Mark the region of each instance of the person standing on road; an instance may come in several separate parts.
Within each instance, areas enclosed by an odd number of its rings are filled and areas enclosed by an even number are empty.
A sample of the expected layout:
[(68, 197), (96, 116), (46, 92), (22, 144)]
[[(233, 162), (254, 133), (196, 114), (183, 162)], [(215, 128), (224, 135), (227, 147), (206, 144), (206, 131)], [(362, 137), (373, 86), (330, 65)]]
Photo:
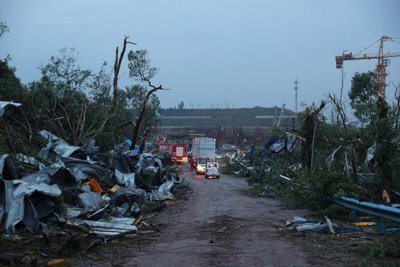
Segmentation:
[(194, 166), (194, 161), (192, 157), (189, 159), (190, 171), (193, 171), (195, 169)]

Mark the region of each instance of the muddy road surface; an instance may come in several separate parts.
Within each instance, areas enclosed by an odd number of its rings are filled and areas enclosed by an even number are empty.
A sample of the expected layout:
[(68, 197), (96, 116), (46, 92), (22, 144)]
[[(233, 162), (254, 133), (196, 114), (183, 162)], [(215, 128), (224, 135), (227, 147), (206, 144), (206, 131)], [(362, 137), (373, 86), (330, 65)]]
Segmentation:
[(136, 240), (131, 238), (132, 246), (127, 245), (116, 255), (107, 257), (109, 262), (103, 261), (89, 264), (93, 266), (313, 266), (322, 264), (326, 266), (342, 266), (341, 262), (335, 257), (330, 258), (326, 254), (321, 257), (311, 245), (298, 243), (292, 235), (288, 234), (284, 227), (286, 220), (295, 216), (305, 216), (309, 213), (305, 210), (289, 210), (284, 208), (281, 202), (273, 199), (255, 197), (250, 194), (250, 189), (245, 179), (227, 175), (221, 175), (220, 179), (205, 179), (203, 175), (197, 175), (186, 170), (182, 173), (190, 185), (191, 189), (186, 198), (175, 201), (159, 214), (150, 219), (149, 223), (161, 226), (158, 233)]

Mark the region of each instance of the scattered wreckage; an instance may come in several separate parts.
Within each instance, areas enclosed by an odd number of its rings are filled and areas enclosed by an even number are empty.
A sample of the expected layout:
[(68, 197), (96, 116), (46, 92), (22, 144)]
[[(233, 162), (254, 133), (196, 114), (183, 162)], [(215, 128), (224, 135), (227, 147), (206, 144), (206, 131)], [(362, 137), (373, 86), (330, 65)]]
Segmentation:
[[(170, 200), (174, 198), (172, 191), (176, 187), (183, 187), (189, 184), (175, 173), (164, 168), (161, 160), (152, 154), (148, 153), (140, 153), (131, 150), (123, 143), (117, 146), (110, 154), (107, 162), (94, 161), (89, 158), (99, 152), (93, 141), (82, 147), (68, 145), (65, 141), (51, 133), (44, 130), (39, 133), (48, 143), (40, 152), (38, 156), (41, 160), (21, 154), (16, 155), (15, 159), (36, 168), (37, 172), (32, 173), (22, 176), (11, 156), (6, 154), (0, 155), (0, 226), (2, 231), (12, 236), (26, 230), (31, 234), (52, 232), (52, 227), (57, 226), (57, 232), (64, 227), (79, 229), (102, 236), (118, 236), (132, 233), (136, 231), (135, 220), (140, 217), (143, 205), (147, 201), (157, 201)], [(50, 160), (50, 152), (55, 152), (55, 160)], [(48, 166), (40, 162), (53, 162)]]
[[(273, 161), (268, 161), (268, 157), (275, 153), (276, 154), (284, 151), (290, 152), (294, 149), (297, 142), (303, 139), (293, 134), (286, 133), (287, 139), (272, 138), (267, 144), (262, 146), (261, 155), (263, 159), (262, 165), (259, 157), (256, 162), (251, 160), (252, 153), (242, 154), (237, 153), (229, 158), (229, 162), (234, 174), (244, 177), (248, 177), (248, 183), (254, 187), (258, 187), (257, 190), (264, 189), (257, 196), (272, 198), (276, 197), (280, 192), (284, 194), (294, 194), (295, 189), (302, 191), (306, 195), (311, 190), (307, 183), (297, 183), (298, 179), (298, 174), (303, 166), (299, 163), (290, 162), (282, 168), (282, 164), (275, 168)], [(384, 221), (400, 222), (400, 204), (392, 204), (387, 190), (383, 190), (382, 195), (383, 204), (367, 202), (341, 196), (329, 197), (329, 196), (324, 197), (333, 204), (337, 204), (350, 209), (350, 218), (354, 221), (356, 211), (377, 217), (379, 222), (352, 222), (354, 226), (367, 226), (378, 225), (377, 232), (382, 235), (387, 231), (399, 230), (399, 228), (390, 226), (385, 229)], [(354, 166), (351, 157), (354, 153), (354, 145), (362, 141), (357, 139), (338, 146), (325, 160), (325, 165), (328, 170), (338, 170), (348, 177), (355, 173), (357, 181), (364, 182), (368, 182), (374, 174), (367, 169), (373, 162), (376, 148), (376, 144), (369, 148), (364, 163), (365, 167), (358, 166)], [(340, 227), (332, 223), (326, 216), (324, 220), (309, 220), (297, 217), (287, 222), (288, 228), (293, 229), (299, 232), (324, 232), (335, 233), (356, 232), (361, 231), (364, 229), (351, 227)], [(393, 191), (393, 193), (399, 195), (399, 193)], [(363, 169), (367, 171), (362, 174)], [(277, 161), (279, 165), (279, 157)]]

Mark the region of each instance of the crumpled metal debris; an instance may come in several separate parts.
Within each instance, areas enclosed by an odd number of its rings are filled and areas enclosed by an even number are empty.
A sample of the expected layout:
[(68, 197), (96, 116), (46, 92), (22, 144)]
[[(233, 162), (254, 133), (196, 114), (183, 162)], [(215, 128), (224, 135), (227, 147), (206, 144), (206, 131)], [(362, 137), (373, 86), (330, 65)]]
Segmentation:
[(7, 154), (2, 154), (4, 155), (0, 155), (0, 178), (1, 176), (5, 179), (8, 180), (19, 179), (20, 177), (20, 175), (13, 161), (9, 155)]
[(174, 183), (175, 182), (167, 180), (169, 181), (165, 181), (157, 190), (152, 190), (152, 191), (149, 198), (151, 200), (155, 200), (159, 201), (169, 199), (173, 199), (174, 197), (172, 193), (171, 192), (172, 187), (174, 186)]
[(369, 162), (370, 163), (375, 156), (376, 146), (376, 144), (372, 145), (374, 146), (368, 148), (367, 153), (366, 160), (365, 158), (365, 163), (367, 166)]
[(82, 149), (80, 148), (82, 147), (75, 146), (71, 146), (62, 139), (59, 137), (45, 130), (41, 130), (38, 134), (42, 137), (48, 141), (48, 143), (46, 147), (42, 148), (38, 155), (40, 157), (44, 159), (48, 159), (48, 154), (50, 150), (53, 150), (58, 156), (59, 157), (68, 157), (75, 153), (78, 155), (80, 154), (76, 152), (81, 152), (82, 155), (78, 158), (85, 159), (86, 159), (86, 155)]
[(136, 187), (135, 180), (135, 173), (123, 173), (117, 170), (115, 170), (114, 173), (114, 175), (119, 184), (124, 185), (127, 187), (131, 188), (135, 188)]
[(270, 150), (273, 152), (278, 153), (284, 149), (285, 147), (285, 143), (281, 141), (279, 141), (270, 145)]
[(142, 203), (143, 201), (146, 197), (146, 191), (142, 189), (138, 188), (120, 188), (119, 190), (112, 194), (110, 196), (111, 201), (117, 205), (121, 205), (126, 202), (127, 203), (133, 203), (137, 202)]
[(76, 184), (76, 180), (75, 178), (70, 171), (70, 170), (64, 167), (49, 167), (42, 169), (35, 173), (30, 174), (20, 179), (23, 181), (29, 183), (38, 183), (57, 184), (63, 186), (72, 186)]
[(1, 118), (4, 114), (6, 105), (7, 106), (12, 106), (10, 105), (18, 107), (21, 106), (21, 103), (12, 102), (8, 101), (0, 101), (0, 116)]
[(114, 235), (120, 234), (125, 232), (136, 231), (137, 227), (134, 224), (134, 218), (117, 218), (113, 217), (108, 220), (99, 220), (95, 221), (89, 220), (81, 220), (69, 221), (68, 224), (73, 225), (79, 225), (77, 226), (84, 225), (89, 226), (89, 233), (93, 233), (98, 234), (103, 236)]
[(288, 220), (285, 225), (290, 228), (300, 232), (311, 231), (316, 232), (329, 231), (329, 228), (332, 227), (332, 224), (329, 220), (330, 224), (330, 227), (326, 221), (316, 220), (308, 220), (304, 218), (295, 216), (292, 220)]
[(19, 153), (17, 154), (16, 155), (16, 159), (20, 161), (31, 165), (36, 166), (40, 169), (46, 168), (45, 167), (45, 165), (33, 157), (30, 157), (26, 155)]
[(107, 187), (112, 187), (115, 183), (112, 177), (114, 172), (100, 165), (96, 161), (88, 160), (84, 160), (75, 158), (67, 157), (62, 157), (61, 160), (66, 167), (71, 170), (72, 173), (79, 174), (79, 179), (76, 181), (81, 181), (87, 179), (95, 178), (100, 185)]
[(103, 199), (102, 199), (100, 194), (92, 192), (84, 192), (79, 195), (79, 199), (80, 199), (83, 206), (80, 215), (99, 210), (102, 207), (103, 203)]
[[(108, 164), (91, 160), (87, 155), (96, 153), (97, 149), (94, 142), (90, 142), (83, 148), (70, 146), (60, 138), (46, 131), (41, 131), (40, 135), (49, 141), (39, 154), (49, 161), (48, 153), (53, 150), (57, 156), (56, 161), (47, 167), (41, 164), (33, 157), (21, 154), (17, 154), (17, 159), (28, 164), (40, 166), (39, 171), (21, 177), (11, 158), (7, 155), (0, 155), (0, 225), (5, 221), (6, 232), (14, 235), (17, 231), (17, 227), (24, 227), (32, 234), (42, 231), (47, 231), (46, 220), (52, 218), (63, 224), (67, 222), (67, 219), (77, 221), (81, 220), (91, 227), (99, 227), (92, 231), (100, 235), (114, 234), (121, 231), (114, 231), (122, 222), (112, 221), (104, 221), (105, 218), (118, 217), (122, 220), (133, 217), (140, 216), (141, 206), (146, 201), (161, 201), (173, 198), (172, 188), (188, 186), (187, 182), (181, 177), (164, 169), (161, 160), (150, 153), (140, 154), (136, 151), (129, 150), (126, 146), (117, 146), (110, 154)], [(65, 213), (57, 213), (57, 199), (62, 196)], [(128, 231), (133, 231), (134, 227), (130, 226), (124, 229)], [(106, 223), (114, 223), (113, 227)]]
[(291, 219), (286, 221), (286, 227), (290, 229), (295, 230), (299, 232), (313, 232), (330, 233), (334, 234), (343, 233), (360, 232), (364, 230), (362, 228), (344, 227), (340, 227), (337, 225), (332, 223), (328, 217), (325, 217), (324, 220), (310, 220), (300, 217), (295, 216)]
[(328, 157), (325, 161), (326, 165), (327, 165), (329, 171), (331, 168), (331, 166), (333, 162), (335, 159), (336, 155), (338, 151), (342, 146), (341, 144), (339, 147), (334, 150), (330, 156), (328, 156)]
[(61, 195), (61, 191), (58, 185), (50, 185), (43, 183), (32, 184), (19, 180), (5, 181), (4, 180), (6, 200), (5, 207), (6, 219), (5, 226), (7, 234), (14, 234), (16, 225), (23, 220), (28, 229), (32, 233), (38, 232), (39, 224), (39, 216), (34, 205), (29, 197), (34, 193), (39, 193), (45, 196), (53, 197), (57, 197)]

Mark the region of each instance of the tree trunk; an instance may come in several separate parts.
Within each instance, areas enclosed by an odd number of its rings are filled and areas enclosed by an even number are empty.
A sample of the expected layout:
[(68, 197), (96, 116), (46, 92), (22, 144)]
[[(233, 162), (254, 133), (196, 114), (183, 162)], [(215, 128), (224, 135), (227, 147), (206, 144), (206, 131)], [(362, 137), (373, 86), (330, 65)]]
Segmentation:
[(141, 153), (143, 153), (145, 149), (145, 145), (148, 135), (149, 131), (149, 127), (147, 127), (144, 134), (142, 139), (141, 142), (139, 149), (140, 149)]
[(115, 59), (114, 66), (114, 70), (113, 89), (113, 106), (112, 110), (115, 111), (117, 108), (118, 88), (118, 77), (122, 62), (126, 49), (126, 47), (128, 43), (136, 45), (136, 43), (130, 42), (127, 41), (129, 37), (127, 36), (125, 36), (123, 46), (123, 48), (120, 55), (118, 53), (118, 47), (116, 47)]
[(312, 155), (313, 151), (312, 151), (316, 126), (316, 122), (318, 114), (319, 114), (325, 105), (325, 102), (321, 102), (319, 108), (309, 113), (306, 118), (303, 124), (303, 133), (305, 140), (302, 144), (302, 157), (303, 165), (310, 169), (311, 169), (312, 165)]
[(131, 149), (135, 149), (134, 148), (138, 141), (138, 138), (140, 126), (144, 116), (144, 114), (147, 108), (147, 104), (150, 97), (152, 93), (156, 92), (157, 90), (161, 90), (163, 89), (161, 85), (157, 87), (152, 86), (153, 88), (147, 94), (142, 104), (141, 110), (140, 110), (138, 118), (137, 118), (132, 139), (132, 142)]

